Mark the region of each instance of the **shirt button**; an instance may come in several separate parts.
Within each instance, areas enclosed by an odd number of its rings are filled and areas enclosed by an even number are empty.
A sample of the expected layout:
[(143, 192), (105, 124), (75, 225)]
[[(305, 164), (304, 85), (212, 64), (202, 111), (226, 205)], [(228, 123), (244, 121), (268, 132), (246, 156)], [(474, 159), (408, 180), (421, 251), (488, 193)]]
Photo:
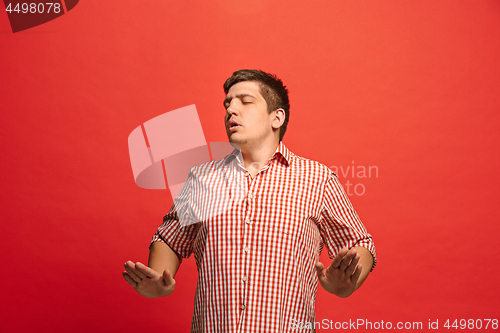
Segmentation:
[(253, 195), (251, 194), (249, 194), (249, 198), (252, 199), (253, 197)]
[(242, 250), (246, 253), (250, 252), (249, 251), (249, 248), (247, 247), (246, 247)]
[(243, 282), (246, 282), (247, 280), (247, 276), (243, 276), (242, 279)]
[(251, 221), (248, 219), (246, 219), (245, 222), (247, 224), (251, 224)]
[(241, 307), (242, 310), (246, 310), (244, 309), (246, 308), (244, 304), (242, 304)]

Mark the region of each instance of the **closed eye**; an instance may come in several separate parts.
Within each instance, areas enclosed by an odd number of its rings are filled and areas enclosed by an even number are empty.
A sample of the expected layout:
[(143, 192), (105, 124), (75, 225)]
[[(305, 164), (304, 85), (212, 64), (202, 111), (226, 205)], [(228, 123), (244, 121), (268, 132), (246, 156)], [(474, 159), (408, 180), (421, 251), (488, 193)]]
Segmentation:
[(256, 100), (256, 97), (250, 94), (244, 93), (233, 96), (226, 96), (226, 98), (224, 100), (224, 107), (227, 109), (230, 105), (233, 98), (238, 98), (241, 102), (241, 103), (245, 105), (246, 104), (253, 103), (254, 100)]

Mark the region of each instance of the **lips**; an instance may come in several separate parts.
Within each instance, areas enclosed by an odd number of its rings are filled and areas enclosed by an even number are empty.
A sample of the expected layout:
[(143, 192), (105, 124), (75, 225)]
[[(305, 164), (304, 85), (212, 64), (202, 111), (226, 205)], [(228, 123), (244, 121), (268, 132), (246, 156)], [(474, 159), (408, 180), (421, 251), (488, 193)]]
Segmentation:
[(230, 130), (238, 128), (241, 126), (240, 124), (232, 119), (227, 123), (227, 127), (229, 131)]

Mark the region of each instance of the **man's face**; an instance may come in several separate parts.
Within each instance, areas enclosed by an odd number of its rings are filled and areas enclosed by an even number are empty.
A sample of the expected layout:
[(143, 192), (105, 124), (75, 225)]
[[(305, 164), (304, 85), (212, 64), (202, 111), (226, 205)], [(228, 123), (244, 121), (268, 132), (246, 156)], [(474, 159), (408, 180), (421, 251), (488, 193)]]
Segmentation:
[(260, 92), (260, 88), (257, 82), (251, 81), (244, 81), (233, 85), (229, 90), (224, 101), (224, 105), (226, 109), (225, 124), (228, 137), (230, 142), (239, 145), (246, 145), (250, 143), (251, 147), (273, 139), (273, 133), (272, 121), (274, 112), (268, 113), (267, 103)]

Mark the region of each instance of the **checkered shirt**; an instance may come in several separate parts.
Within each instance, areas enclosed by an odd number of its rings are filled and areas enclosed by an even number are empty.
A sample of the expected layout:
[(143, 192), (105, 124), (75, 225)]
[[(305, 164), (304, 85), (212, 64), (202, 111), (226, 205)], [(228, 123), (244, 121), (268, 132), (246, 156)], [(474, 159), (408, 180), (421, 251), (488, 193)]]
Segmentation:
[[(376, 264), (374, 244), (333, 172), (323, 164), (293, 154), (281, 142), (267, 164), (253, 178), (245, 169), (237, 150), (221, 160), (213, 161), (191, 169), (188, 179), (152, 240), (165, 242), (184, 259), (194, 253), (199, 274), (196, 291), (191, 332), (311, 332), (307, 329), (297, 331), (292, 323), (315, 323), (315, 303), (318, 281), (315, 265), (324, 245), (332, 260), (342, 247), (363, 246), (371, 252)], [(240, 184), (243, 190), (240, 200), (235, 200), (221, 208), (228, 197), (237, 197), (228, 185), (232, 181)], [(222, 201), (217, 197), (222, 191), (228, 195)], [(211, 191), (217, 195), (206, 195), (206, 188), (215, 189)], [(184, 212), (183, 223), (179, 217), (179, 209)]]

